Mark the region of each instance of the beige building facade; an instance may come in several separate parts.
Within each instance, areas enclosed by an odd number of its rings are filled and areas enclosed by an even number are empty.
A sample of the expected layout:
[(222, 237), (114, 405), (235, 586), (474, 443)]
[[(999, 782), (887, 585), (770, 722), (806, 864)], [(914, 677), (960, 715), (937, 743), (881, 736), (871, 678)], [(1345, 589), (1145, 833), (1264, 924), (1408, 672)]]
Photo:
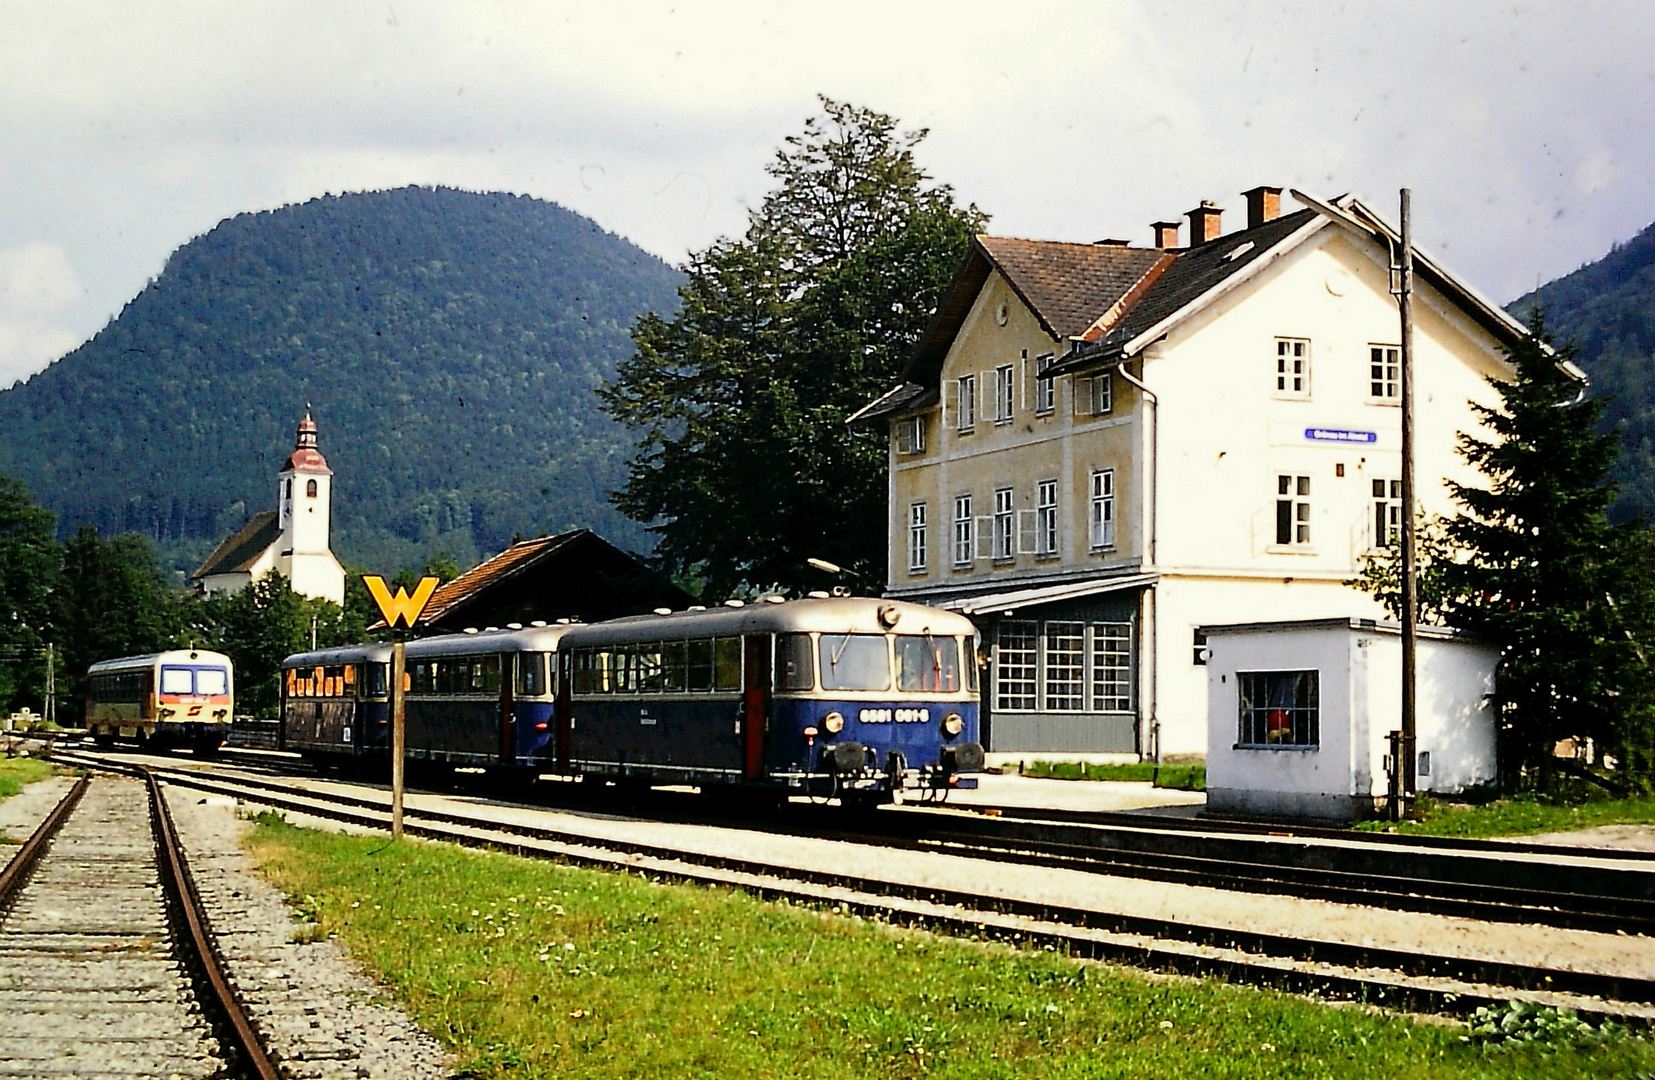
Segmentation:
[[(887, 420), (891, 431), (889, 595), (959, 610), (977, 621), (991, 672), (984, 682), (985, 741), (992, 752), (1200, 754), (1207, 750), (1208, 687), (1198, 626), (1268, 620), (1383, 617), (1375, 601), (1347, 585), (1365, 556), (1400, 528), (1399, 318), (1391, 287), (1391, 233), (1379, 215), (1351, 198), (1280, 216), (1278, 188), (1247, 191), (1248, 227), (1225, 235), (1211, 203), (1190, 212), (1191, 245), (1176, 247), (1177, 224), (1156, 223), (1157, 247), (978, 238), (901, 384), (854, 418)], [(1471, 403), (1497, 403), (1490, 381), (1510, 372), (1501, 348), (1526, 333), (1521, 325), (1421, 255), (1415, 303), (1416, 471), (1419, 507), (1431, 514), (1452, 510), (1446, 481), (1478, 482), (1456, 451), (1457, 435), (1480, 429)]]

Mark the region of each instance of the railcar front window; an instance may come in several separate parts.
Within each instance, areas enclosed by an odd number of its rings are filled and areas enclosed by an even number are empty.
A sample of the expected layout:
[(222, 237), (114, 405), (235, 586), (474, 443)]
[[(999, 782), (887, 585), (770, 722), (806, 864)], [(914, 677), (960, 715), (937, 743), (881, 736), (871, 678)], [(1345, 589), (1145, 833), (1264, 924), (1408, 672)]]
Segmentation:
[(899, 635), (895, 640), (898, 688), (905, 692), (955, 693), (959, 690), (960, 676), (958, 651), (955, 639), (928, 635)]
[(529, 652), (516, 655), (516, 671), (515, 694), (524, 697), (538, 697), (546, 694), (547, 678), (547, 653)]
[(227, 672), (221, 668), (205, 668), (196, 670), (195, 680), (197, 693), (205, 695), (223, 695), (228, 693), (228, 685)]
[(189, 695), (193, 693), (193, 685), (192, 672), (189, 668), (173, 667), (163, 667), (161, 673), (161, 684), (160, 693), (171, 695)]
[(815, 680), (812, 662), (812, 648), (810, 635), (803, 633), (778, 635), (776, 648), (777, 668), (779, 675), (779, 689), (796, 691), (813, 689)]
[(891, 684), (889, 657), (885, 635), (857, 634), (822, 634), (819, 640), (819, 658), (823, 690), (886, 690)]

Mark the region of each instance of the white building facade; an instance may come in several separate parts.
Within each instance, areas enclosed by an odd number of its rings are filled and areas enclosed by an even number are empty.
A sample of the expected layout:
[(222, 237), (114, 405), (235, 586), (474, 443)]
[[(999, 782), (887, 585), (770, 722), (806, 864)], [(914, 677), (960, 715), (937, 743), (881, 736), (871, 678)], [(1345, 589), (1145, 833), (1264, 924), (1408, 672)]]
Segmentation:
[[(889, 595), (960, 610), (978, 621), (991, 671), (984, 683), (985, 740), (990, 751), (1199, 755), (1207, 750), (1208, 687), (1197, 628), (1210, 624), (1384, 615), (1375, 601), (1348, 585), (1364, 557), (1400, 528), (1399, 318), (1391, 288), (1389, 227), (1353, 198), (1281, 217), (1278, 188), (1247, 191), (1248, 228), (1223, 236), (1217, 208), (1205, 203), (1189, 214), (1193, 244), (1176, 248), (1177, 224), (1156, 223), (1157, 247), (1064, 244), (978, 237), (901, 384), (852, 419), (886, 418), (891, 428)], [(1417, 499), (1425, 513), (1451, 512), (1448, 479), (1475, 485), (1479, 477), (1455, 453), (1458, 433), (1480, 430), (1471, 403), (1498, 404), (1490, 379), (1509, 377), (1502, 349), (1527, 331), (1421, 254), (1417, 256), (1414, 342)]]
[(204, 592), (235, 592), (274, 570), (285, 576), (296, 593), (344, 604), (345, 570), (330, 550), (332, 472), (318, 447), (318, 428), (307, 410), (297, 429), (295, 446), (278, 475), (278, 510), (256, 513), (239, 532), (223, 540), (192, 577)]

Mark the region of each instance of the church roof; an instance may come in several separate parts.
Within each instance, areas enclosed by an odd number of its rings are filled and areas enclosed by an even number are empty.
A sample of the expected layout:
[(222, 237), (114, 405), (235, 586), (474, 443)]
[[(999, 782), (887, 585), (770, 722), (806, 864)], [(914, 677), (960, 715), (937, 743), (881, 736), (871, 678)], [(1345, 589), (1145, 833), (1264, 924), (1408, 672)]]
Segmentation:
[(282, 471), (296, 471), (332, 475), (327, 463), (317, 447), (318, 443), (318, 429), (307, 408), (306, 413), (297, 426), (295, 448), (287, 459)]
[(277, 513), (273, 511), (263, 511), (254, 515), (241, 530), (223, 540), (192, 575), (192, 580), (199, 580), (211, 575), (248, 571), (261, 555), (277, 541), (281, 534)]

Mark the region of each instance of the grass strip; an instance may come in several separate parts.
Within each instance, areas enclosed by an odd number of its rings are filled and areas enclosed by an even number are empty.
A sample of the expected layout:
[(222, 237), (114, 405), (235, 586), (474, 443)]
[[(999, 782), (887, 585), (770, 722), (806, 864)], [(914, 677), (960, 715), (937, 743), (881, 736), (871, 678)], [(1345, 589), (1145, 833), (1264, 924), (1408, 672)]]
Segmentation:
[(1196, 791), (1205, 791), (1206, 770), (1203, 764), (1162, 764), (1157, 771), (1153, 762), (1109, 764), (1102, 763), (1034, 761), (1022, 765), (1021, 774), (1030, 777), (1072, 780), (1151, 782), (1162, 788)]
[(41, 759), (30, 757), (17, 757), (13, 758), (0, 758), (0, 802), (19, 793), (26, 786), (53, 774), (54, 769), (50, 763)]
[(1466, 1029), (1318, 1004), (1288, 995), (1076, 962), (1056, 954), (945, 938), (812, 908), (761, 901), (738, 891), (675, 884), (446, 845), (300, 830), (266, 814), (247, 840), (254, 857), (319, 932), (331, 934), (460, 1060), (463, 1077), (974, 1078), (1314, 1078), (1601, 1077), (1655, 1071), (1655, 1044), (1627, 1036), (1496, 1047), (1465, 1042)]
[[(1655, 824), (1655, 798), (1593, 800), (1574, 805), (1553, 803), (1534, 796), (1518, 796), (1476, 805), (1449, 803), (1421, 797), (1416, 804), (1419, 819), (1400, 823), (1394, 827), (1397, 832), (1427, 835), (1485, 838), (1574, 831), (1615, 824)], [(1372, 821), (1359, 824), (1358, 828), (1371, 831), (1382, 831), (1392, 827), (1386, 821)]]

